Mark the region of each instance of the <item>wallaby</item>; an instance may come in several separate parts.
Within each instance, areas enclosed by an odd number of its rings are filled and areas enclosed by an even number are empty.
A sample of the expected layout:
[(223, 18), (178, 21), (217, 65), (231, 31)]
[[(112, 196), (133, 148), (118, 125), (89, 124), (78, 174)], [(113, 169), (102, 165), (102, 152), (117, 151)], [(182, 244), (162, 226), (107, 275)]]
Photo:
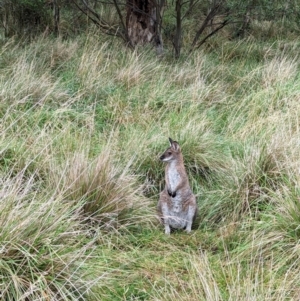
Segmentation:
[(185, 229), (188, 234), (191, 230), (192, 224), (196, 216), (197, 210), (197, 205), (195, 196), (190, 187), (187, 174), (184, 165), (183, 158), (179, 144), (175, 141), (169, 138), (170, 143), (170, 147), (160, 156), (160, 160), (167, 163), (165, 170), (165, 188), (160, 194), (159, 202), (157, 207), (158, 213), (165, 228), (165, 234), (169, 235), (171, 231), (171, 228), (176, 229)]

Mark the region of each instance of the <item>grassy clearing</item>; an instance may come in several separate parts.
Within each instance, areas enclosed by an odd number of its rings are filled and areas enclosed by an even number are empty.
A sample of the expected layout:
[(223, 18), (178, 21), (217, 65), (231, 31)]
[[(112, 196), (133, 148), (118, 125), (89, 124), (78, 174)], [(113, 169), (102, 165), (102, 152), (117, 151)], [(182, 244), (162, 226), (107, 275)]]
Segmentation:
[[(71, 41), (42, 37), (24, 46), (9, 40), (1, 46), (0, 71), (0, 196), (0, 288), (2, 300), (299, 300), (299, 239), (300, 235), (299, 176), (300, 165), (299, 130), (299, 66), (295, 52), (297, 41), (280, 51), (278, 45), (286, 42), (270, 45), (250, 39), (242, 42), (224, 42), (222, 47), (195, 53), (174, 64), (168, 57), (158, 60), (152, 52), (139, 50), (133, 53), (117, 41), (107, 41), (92, 34)], [(168, 146), (168, 136), (180, 141), (193, 190), (198, 195), (199, 216), (191, 236), (179, 231), (166, 238), (154, 215), (158, 194), (163, 185), (163, 167), (157, 157)]]

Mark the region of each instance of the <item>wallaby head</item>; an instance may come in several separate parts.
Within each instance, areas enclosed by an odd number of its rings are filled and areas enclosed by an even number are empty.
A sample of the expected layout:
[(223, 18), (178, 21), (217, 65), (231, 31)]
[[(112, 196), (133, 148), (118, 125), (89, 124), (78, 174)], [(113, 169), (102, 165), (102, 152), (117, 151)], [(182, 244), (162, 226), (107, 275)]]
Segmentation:
[(179, 155), (180, 153), (181, 155), (181, 150), (179, 145), (178, 142), (174, 141), (170, 138), (169, 137), (170, 147), (160, 156), (160, 160), (164, 162), (169, 162), (178, 159)]

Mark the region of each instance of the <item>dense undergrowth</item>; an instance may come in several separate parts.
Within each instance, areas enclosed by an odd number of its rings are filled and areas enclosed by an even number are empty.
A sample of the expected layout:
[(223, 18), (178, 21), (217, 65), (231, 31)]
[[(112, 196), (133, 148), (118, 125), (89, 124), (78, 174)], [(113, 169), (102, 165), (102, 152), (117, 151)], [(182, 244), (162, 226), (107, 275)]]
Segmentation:
[[(203, 51), (197, 51), (174, 62), (169, 54), (159, 60), (150, 50), (140, 49), (133, 53), (118, 42), (91, 33), (71, 40), (54, 39), (42, 36), (29, 43), (18, 43), (14, 40), (1, 41), (0, 74), (0, 286), (1, 300), (277, 300), (299, 300), (300, 210), (300, 153), (299, 140), (300, 88), (298, 54), (300, 40), (284, 38), (272, 43), (251, 38), (240, 41), (212, 41)], [(169, 135), (181, 144), (191, 183), (199, 204), (199, 216), (191, 236), (179, 231), (166, 238), (155, 216), (158, 194), (163, 185), (163, 166), (157, 157), (167, 147)]]

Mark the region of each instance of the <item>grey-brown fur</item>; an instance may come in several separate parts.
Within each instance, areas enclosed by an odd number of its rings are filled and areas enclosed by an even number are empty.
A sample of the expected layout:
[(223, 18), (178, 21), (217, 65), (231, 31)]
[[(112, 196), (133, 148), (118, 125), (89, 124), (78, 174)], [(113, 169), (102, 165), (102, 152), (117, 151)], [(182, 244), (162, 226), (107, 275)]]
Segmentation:
[(178, 229), (185, 229), (189, 233), (191, 230), (192, 224), (197, 212), (197, 208), (196, 199), (190, 187), (187, 174), (184, 166), (183, 157), (178, 142), (174, 141), (169, 137), (170, 147), (161, 155), (160, 160), (167, 163), (165, 170), (165, 180), (166, 184), (164, 189), (160, 194), (158, 205), (157, 207), (158, 213), (164, 225), (166, 234), (170, 234), (171, 228)]

